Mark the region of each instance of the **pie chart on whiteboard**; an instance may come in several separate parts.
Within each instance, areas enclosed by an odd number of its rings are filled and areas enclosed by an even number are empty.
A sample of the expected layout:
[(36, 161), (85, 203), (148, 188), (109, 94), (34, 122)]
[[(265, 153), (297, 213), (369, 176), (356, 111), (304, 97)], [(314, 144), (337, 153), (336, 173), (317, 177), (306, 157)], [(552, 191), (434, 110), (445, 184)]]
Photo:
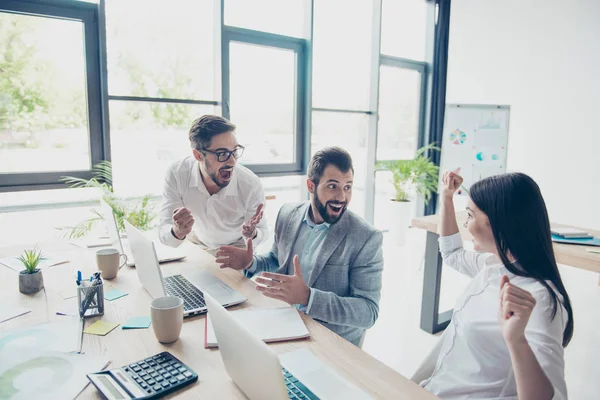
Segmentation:
[(456, 145), (461, 145), (465, 143), (467, 139), (467, 134), (459, 129), (456, 129), (450, 133), (450, 137), (449, 137), (451, 142)]

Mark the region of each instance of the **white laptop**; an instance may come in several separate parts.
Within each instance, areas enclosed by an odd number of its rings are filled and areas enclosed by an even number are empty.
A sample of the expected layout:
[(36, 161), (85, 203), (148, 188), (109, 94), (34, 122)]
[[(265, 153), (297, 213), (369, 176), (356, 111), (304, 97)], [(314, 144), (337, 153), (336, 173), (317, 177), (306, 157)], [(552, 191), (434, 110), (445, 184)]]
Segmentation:
[(154, 243), (129, 223), (125, 220), (125, 225), (133, 255), (136, 261), (136, 269), (140, 282), (153, 299), (169, 295), (179, 297), (184, 300), (184, 318), (207, 311), (204, 296), (208, 293), (222, 306), (231, 306), (245, 302), (248, 299), (208, 271), (200, 269), (190, 274), (169, 276), (163, 278), (154, 247)]
[[(130, 250), (130, 246), (126, 244), (124, 245), (120, 235), (119, 234), (117, 221), (111, 206), (101, 199), (101, 212), (105, 221), (110, 244), (117, 247), (119, 251), (127, 256), (126, 266), (135, 266), (135, 258)], [(160, 244), (156, 244), (156, 250), (159, 263), (175, 261), (180, 260), (186, 257), (185, 253), (179, 249), (173, 248)]]
[(218, 300), (207, 294), (205, 298), (213, 326), (219, 345), (219, 349), (227, 372), (234, 382), (250, 400), (292, 399), (355, 400), (372, 399), (369, 395), (343, 378), (320, 360), (310, 350), (302, 349), (286, 353), (279, 356), (262, 341), (256, 337), (230, 313), (221, 306)]

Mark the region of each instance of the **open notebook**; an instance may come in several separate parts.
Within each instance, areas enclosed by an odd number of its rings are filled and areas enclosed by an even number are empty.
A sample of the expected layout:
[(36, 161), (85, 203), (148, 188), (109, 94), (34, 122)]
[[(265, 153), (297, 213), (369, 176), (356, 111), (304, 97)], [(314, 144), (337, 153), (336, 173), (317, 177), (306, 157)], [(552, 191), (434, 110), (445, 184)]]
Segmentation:
[[(249, 308), (232, 311), (230, 311), (249, 331), (262, 340), (266, 342), (273, 342), (300, 339), (311, 336), (295, 307), (283, 307), (281, 308)], [(205, 348), (209, 348), (218, 347), (217, 339), (210, 318), (210, 314), (208, 314), (205, 320)]]

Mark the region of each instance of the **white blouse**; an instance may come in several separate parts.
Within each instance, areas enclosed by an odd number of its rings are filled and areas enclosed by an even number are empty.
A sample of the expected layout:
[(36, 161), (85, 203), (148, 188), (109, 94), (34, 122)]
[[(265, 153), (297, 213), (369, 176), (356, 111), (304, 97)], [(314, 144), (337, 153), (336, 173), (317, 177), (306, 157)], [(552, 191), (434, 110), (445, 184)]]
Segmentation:
[[(490, 254), (478, 253), (465, 250), (459, 233), (439, 239), (440, 250), (446, 263), (458, 271), (473, 278), (462, 296), (457, 300), (452, 319), (442, 339), (441, 349), (432, 376), (421, 383), (423, 387), (443, 399), (517, 399), (517, 389), (509, 351), (502, 335), (498, 320), (501, 276), (507, 274), (511, 283), (531, 293), (537, 301), (525, 330), (525, 335), (541, 367), (554, 387), (554, 399), (567, 400), (567, 392), (564, 377), (564, 357), (562, 341), (568, 315), (563, 306), (559, 305), (555, 318), (551, 321), (552, 299), (546, 288), (534, 279), (516, 276), (507, 270), (497, 256)], [(563, 297), (555, 291), (561, 303)]]

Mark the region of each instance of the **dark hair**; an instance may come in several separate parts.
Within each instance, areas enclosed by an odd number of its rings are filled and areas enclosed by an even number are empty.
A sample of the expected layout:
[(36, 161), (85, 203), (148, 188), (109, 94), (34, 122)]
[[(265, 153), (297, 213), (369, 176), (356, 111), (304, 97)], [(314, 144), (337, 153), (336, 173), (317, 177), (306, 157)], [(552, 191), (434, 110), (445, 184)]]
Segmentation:
[[(546, 281), (551, 281), (563, 298), (563, 304), (568, 314), (568, 320), (563, 335), (563, 347), (567, 346), (573, 335), (574, 324), (571, 303), (558, 269), (552, 245), (550, 225), (547, 210), (539, 187), (531, 177), (522, 173), (510, 173), (487, 178), (477, 182), (470, 188), (470, 196), (475, 205), (488, 216), (499, 256), (507, 269), (515, 275), (532, 278), (541, 283), (550, 293), (553, 303), (552, 320), (556, 315), (559, 301), (555, 292)], [(517, 263), (511, 263), (507, 257), (509, 253), (516, 259)]]
[(194, 120), (189, 132), (189, 139), (192, 148), (200, 150), (210, 147), (212, 138), (217, 135), (235, 130), (236, 126), (226, 119), (222, 117), (214, 115), (204, 115)]
[(344, 173), (350, 170), (354, 173), (351, 155), (345, 150), (339, 147), (327, 147), (316, 152), (311, 159), (308, 166), (308, 178), (317, 186), (327, 166), (333, 165), (339, 169), (340, 171)]

